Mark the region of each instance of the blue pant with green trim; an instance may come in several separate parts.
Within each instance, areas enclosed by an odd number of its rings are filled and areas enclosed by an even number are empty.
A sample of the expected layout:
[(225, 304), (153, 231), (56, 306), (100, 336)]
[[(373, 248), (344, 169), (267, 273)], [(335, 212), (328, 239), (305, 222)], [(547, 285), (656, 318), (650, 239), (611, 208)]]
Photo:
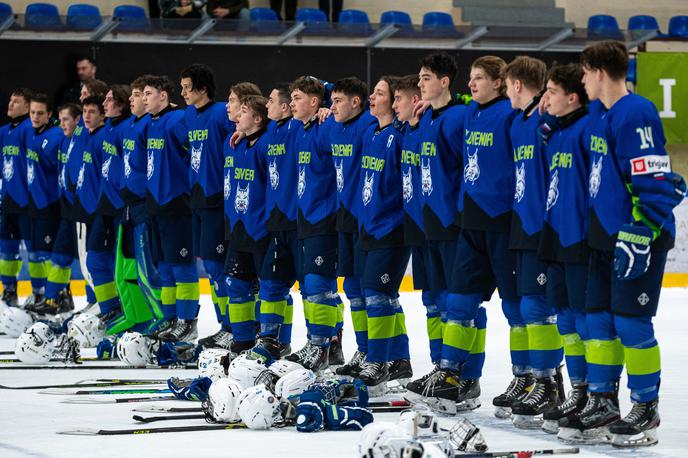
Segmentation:
[(286, 282), (278, 280), (261, 280), (259, 292), (260, 304), (260, 313), (259, 317), (260, 325), (260, 337), (275, 337), (283, 343), (290, 343), (291, 339), (291, 328), (293, 312), (293, 301), (289, 292), (290, 288)]
[(557, 318), (557, 324), (559, 332), (563, 341), (564, 351), (568, 375), (572, 384), (579, 384), (587, 382), (587, 376), (586, 345), (589, 339), (585, 312), (572, 310), (570, 307), (565, 307), (559, 311)]
[(527, 333), (527, 346), (529, 354), (529, 361), (533, 375), (537, 378), (549, 377), (555, 375), (556, 370), (561, 363), (563, 352), (562, 340), (557, 327), (557, 317), (555, 308), (549, 305), (544, 294), (542, 295), (526, 295), (521, 298), (520, 307), (521, 314), (526, 325)]
[(94, 290), (95, 294), (101, 313), (106, 313), (118, 307), (119, 305), (119, 298), (114, 278), (115, 256), (112, 251), (94, 251), (90, 250), (87, 254), (86, 262), (88, 270), (93, 280)]
[(593, 392), (598, 392), (602, 393), (611, 392), (616, 389), (624, 364), (624, 348), (618, 336), (613, 313), (609, 311), (601, 311), (597, 312), (587, 312), (586, 321), (588, 327), (589, 337), (586, 350), (586, 354), (588, 374), (588, 391)]
[(162, 290), (161, 295), (164, 315), (166, 318), (173, 317), (173, 312), (177, 319), (191, 320), (197, 318), (199, 306), (198, 304), (199, 298), (198, 271), (195, 263), (184, 264), (161, 261), (158, 265), (158, 269), (161, 277), (162, 285)]
[(226, 276), (224, 272), (224, 263), (219, 261), (204, 259), (203, 264), (209, 276), (209, 281), (217, 322), (221, 324), (225, 330), (229, 330), (229, 322), (228, 303), (229, 301), (226, 282), (225, 280)]
[(228, 306), (229, 317), (233, 334), (233, 339), (237, 342), (250, 342), (255, 341), (256, 332), (256, 321), (255, 317), (256, 309), (256, 301), (253, 289), (253, 282), (233, 277), (227, 277), (227, 290), (230, 299)]
[(337, 292), (336, 278), (326, 276), (312, 273), (305, 274), (305, 284), (307, 295), (304, 304), (307, 328), (310, 341), (317, 346), (329, 347), (331, 338), (336, 335), (339, 312), (341, 301)]
[(4, 287), (5, 288), (14, 286), (16, 288), (17, 281), (17, 277), (21, 269), (21, 258), (19, 252), (19, 240), (4, 239), (0, 241), (0, 279)]
[(367, 360), (371, 362), (389, 362), (402, 359), (409, 359), (409, 342), (406, 330), (403, 310), (397, 298), (392, 297), (382, 292), (370, 289), (364, 289), (368, 322), (368, 345)]
[(648, 402), (658, 398), (661, 372), (660, 351), (654, 332), (652, 317), (626, 316), (615, 314), (614, 323), (623, 346), (628, 380), (628, 387), (631, 392), (631, 400), (635, 402)]

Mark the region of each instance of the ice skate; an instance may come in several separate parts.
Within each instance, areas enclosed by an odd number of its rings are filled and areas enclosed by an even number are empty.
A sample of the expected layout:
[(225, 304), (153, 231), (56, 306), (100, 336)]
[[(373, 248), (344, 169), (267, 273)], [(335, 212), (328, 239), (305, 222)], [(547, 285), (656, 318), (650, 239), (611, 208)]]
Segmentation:
[(2, 296), (0, 297), (0, 301), (8, 307), (18, 307), (19, 305), (17, 292), (16, 285), (12, 286), (9, 286), (3, 289)]
[(191, 320), (177, 319), (173, 326), (157, 335), (159, 339), (165, 342), (192, 342), (196, 340), (198, 336), (197, 325), (197, 320), (195, 319)]
[(515, 401), (511, 407), (512, 417), (514, 426), (521, 429), (541, 429), (543, 422), (543, 413), (554, 408), (562, 401), (562, 394), (559, 389), (559, 384), (555, 376), (536, 379), (535, 383), (529, 393), (521, 399)]
[(419, 404), (426, 405), (436, 412), (443, 414), (453, 415), (457, 413), (457, 404), (460, 394), (460, 380), (459, 375), (449, 371), (439, 369), (428, 375), (423, 384), (416, 384), (409, 388), (413, 382), (407, 385), (407, 390), (406, 399), (413, 404)]
[(370, 396), (375, 397), (379, 397), (383, 396), (388, 392), (387, 383), (390, 377), (389, 368), (389, 364), (386, 362), (365, 362), (359, 375), (357, 378), (364, 382), (368, 389)]
[(327, 369), (329, 365), (329, 348), (318, 346), (309, 341), (308, 341), (306, 345), (300, 350), (285, 357), (286, 360), (295, 362), (303, 366), (304, 368), (309, 369), (315, 372)]
[(229, 349), (231, 344), (232, 338), (232, 333), (225, 330), (222, 328), (215, 333), (202, 339), (199, 339), (198, 344), (202, 346), (205, 349), (216, 348)]
[(543, 413), (543, 419), (542, 430), (550, 434), (556, 434), (559, 430), (559, 421), (563, 418), (578, 413), (584, 408), (587, 403), (588, 398), (587, 387), (587, 383), (573, 385), (572, 389), (568, 394), (567, 398), (561, 403), (553, 408)]
[(480, 379), (460, 379), (459, 396), (456, 405), (456, 412), (465, 412), (475, 410), (481, 406), (480, 397), (481, 392), (480, 383)]
[(510, 383), (505, 392), (501, 394), (493, 399), (493, 405), (496, 407), (495, 412), (495, 417), (502, 419), (507, 419), (511, 417), (511, 407), (514, 401), (521, 399), (527, 395), (534, 382), (534, 379), (531, 374), (525, 374), (527, 375), (515, 376)]
[(366, 360), (366, 353), (361, 352), (357, 350), (349, 361), (349, 362), (342, 366), (335, 369), (335, 375), (347, 376), (355, 378), (361, 373), (362, 367)]
[(343, 331), (340, 329), (335, 336), (331, 338), (329, 349), (329, 366), (343, 366), (346, 362), (343, 354), (342, 343)]
[(586, 406), (577, 414), (562, 418), (559, 423), (558, 438), (566, 443), (575, 444), (594, 445), (611, 441), (611, 435), (609, 431), (609, 425), (620, 419), (619, 411), (618, 396), (616, 392), (611, 393), (590, 393)]
[(610, 425), (609, 430), (612, 435), (612, 446), (622, 448), (630, 448), (654, 445), (658, 443), (657, 429), (660, 424), (660, 419), (658, 409), (658, 400), (656, 399), (645, 403), (638, 402), (634, 403), (632, 408), (628, 415), (621, 419)]

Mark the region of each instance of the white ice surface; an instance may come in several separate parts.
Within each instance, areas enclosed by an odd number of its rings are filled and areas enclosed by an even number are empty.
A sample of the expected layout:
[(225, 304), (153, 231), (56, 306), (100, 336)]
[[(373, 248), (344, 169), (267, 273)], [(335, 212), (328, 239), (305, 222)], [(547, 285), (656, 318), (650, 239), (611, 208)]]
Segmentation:
[[(355, 457), (359, 432), (323, 432), (304, 435), (291, 429), (264, 431), (230, 430), (127, 436), (102, 436), (94, 437), (57, 435), (56, 431), (78, 428), (113, 429), (138, 427), (131, 417), (131, 409), (142, 404), (78, 405), (60, 403), (62, 396), (39, 394), (35, 391), (0, 390), (0, 457), (71, 457), (78, 456), (101, 457), (197, 457), (206, 456), (239, 457)], [(688, 455), (688, 359), (685, 352), (688, 347), (688, 289), (664, 289), (659, 314), (656, 320), (656, 332), (661, 346), (663, 371), (660, 408), (662, 419), (658, 446), (633, 451), (615, 450), (608, 446), (582, 447), (580, 456), (676, 457)], [(510, 380), (507, 324), (502, 314), (499, 299), (495, 296), (488, 306), (487, 357), (482, 381), (482, 407), (466, 416), (481, 428), (491, 451), (564, 447), (555, 437), (539, 431), (530, 432), (517, 430), (507, 421), (494, 418), (491, 399), (502, 391)], [(166, 378), (173, 375), (184, 377), (196, 376), (194, 372), (185, 370), (0, 370), (0, 384), (11, 385), (70, 383), (85, 379), (104, 378)], [(403, 293), (401, 299), (406, 315), (406, 322), (411, 344), (411, 355), (416, 376), (424, 375), (431, 367), (425, 323), (425, 312), (418, 293)], [(200, 336), (216, 331), (215, 315), (208, 297), (203, 297), (199, 323)], [(294, 294), (294, 349), (300, 348), (305, 339), (302, 309), (298, 296)], [(350, 318), (346, 315), (344, 353), (350, 358), (355, 346)], [(153, 422), (150, 427), (207, 424), (202, 420)], [(622, 414), (628, 411), (630, 405), (623, 375), (621, 396)], [(158, 406), (194, 406), (191, 402), (168, 401), (153, 403)], [(0, 336), (0, 350), (13, 350), (14, 341)], [(395, 421), (397, 414), (377, 414), (376, 420)], [(440, 420), (446, 427), (453, 423), (451, 417)]]

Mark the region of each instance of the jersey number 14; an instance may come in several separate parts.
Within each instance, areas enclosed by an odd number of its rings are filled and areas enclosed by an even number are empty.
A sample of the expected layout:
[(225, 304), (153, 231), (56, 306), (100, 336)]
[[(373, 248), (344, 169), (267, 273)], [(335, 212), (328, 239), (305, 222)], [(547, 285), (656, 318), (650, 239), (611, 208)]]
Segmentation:
[(654, 148), (654, 144), (651, 126), (646, 126), (641, 128), (637, 128), (636, 131), (639, 134), (641, 143), (640, 148), (642, 150), (647, 149), (651, 147)]

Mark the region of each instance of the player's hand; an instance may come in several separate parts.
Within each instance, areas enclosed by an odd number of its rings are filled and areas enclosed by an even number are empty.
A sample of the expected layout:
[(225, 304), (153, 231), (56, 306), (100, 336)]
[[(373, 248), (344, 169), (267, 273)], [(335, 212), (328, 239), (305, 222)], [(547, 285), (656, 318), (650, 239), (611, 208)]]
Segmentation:
[(236, 147), (241, 140), (245, 137), (245, 134), (242, 132), (235, 131), (232, 135), (230, 139), (230, 145), (232, 148), (236, 148)]
[(651, 258), (651, 243), (653, 239), (652, 231), (647, 227), (643, 225), (624, 225), (619, 232), (614, 253), (614, 269), (616, 273), (616, 277), (621, 280), (632, 280), (642, 275), (648, 270)]
[(430, 106), (431, 105), (429, 101), (420, 100), (414, 105), (413, 112), (413, 116), (417, 118), (420, 118), (423, 114)]
[(547, 92), (545, 92), (542, 96), (538, 105), (538, 113), (541, 115), (546, 112), (546, 110), (549, 104), (549, 97)]
[(318, 117), (319, 123), (320, 124), (321, 124), (326, 121), (326, 120), (331, 114), (331, 110), (328, 108), (320, 108), (317, 113), (316, 116)]

